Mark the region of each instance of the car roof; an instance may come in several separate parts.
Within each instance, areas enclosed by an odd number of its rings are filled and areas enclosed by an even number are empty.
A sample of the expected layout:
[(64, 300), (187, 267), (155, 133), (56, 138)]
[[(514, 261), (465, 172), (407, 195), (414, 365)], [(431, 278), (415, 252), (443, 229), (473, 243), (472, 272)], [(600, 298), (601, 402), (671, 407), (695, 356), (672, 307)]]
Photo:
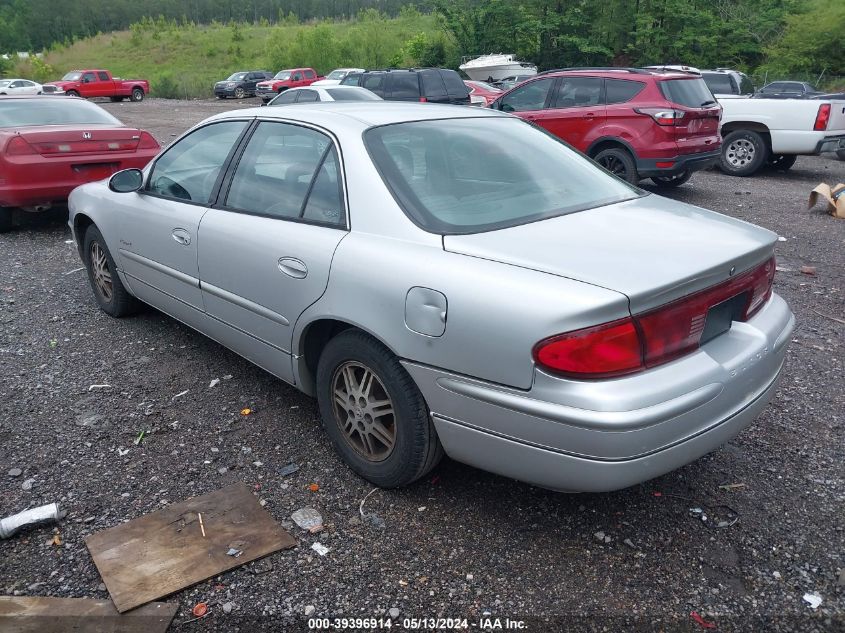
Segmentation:
[(333, 129), (339, 127), (351, 127), (364, 128), (397, 123), (444, 119), (471, 118), (510, 118), (510, 115), (493, 110), (481, 108), (470, 108), (466, 106), (384, 101), (380, 102), (371, 101), (361, 102), (347, 101), (349, 102), (325, 102), (297, 109), (260, 107), (235, 110), (218, 114), (205, 121), (232, 119), (250, 117), (292, 119)]

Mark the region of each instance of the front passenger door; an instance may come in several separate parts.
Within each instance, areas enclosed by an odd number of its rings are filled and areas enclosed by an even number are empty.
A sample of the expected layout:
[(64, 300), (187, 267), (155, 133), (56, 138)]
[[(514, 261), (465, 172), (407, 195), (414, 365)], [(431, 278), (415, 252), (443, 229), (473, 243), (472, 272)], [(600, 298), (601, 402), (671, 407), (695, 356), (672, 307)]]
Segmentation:
[(198, 227), (211, 199), (228, 158), (248, 124), (247, 120), (226, 120), (198, 128), (169, 147), (156, 159), (149, 171), (145, 187), (137, 193), (115, 199), (125, 200), (125, 208), (114, 210), (122, 220), (118, 227), (119, 258), (132, 290), (140, 299), (190, 324), (194, 324), (204, 308), (200, 291), (197, 258)]

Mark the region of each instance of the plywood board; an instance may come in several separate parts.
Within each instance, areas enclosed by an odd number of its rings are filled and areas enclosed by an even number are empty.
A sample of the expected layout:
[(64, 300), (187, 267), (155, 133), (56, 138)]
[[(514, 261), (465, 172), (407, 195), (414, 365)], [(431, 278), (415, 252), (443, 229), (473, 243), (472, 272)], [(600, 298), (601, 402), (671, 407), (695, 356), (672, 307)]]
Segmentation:
[[(260, 505), (246, 484), (241, 483), (170, 506), (156, 512), (89, 536), (86, 543), (103, 580), (118, 611), (122, 612), (170, 594), (213, 576), (279, 550), (294, 547), (297, 542)], [(227, 555), (230, 548), (243, 551), (238, 557)], [(203, 536), (197, 514), (202, 514)]]
[(78, 633), (165, 633), (178, 608), (178, 603), (151, 603), (125, 614), (120, 614), (111, 601), (87, 599), (13, 596), (1, 596), (0, 601), (0, 631), (7, 633), (64, 633), (71, 631)]

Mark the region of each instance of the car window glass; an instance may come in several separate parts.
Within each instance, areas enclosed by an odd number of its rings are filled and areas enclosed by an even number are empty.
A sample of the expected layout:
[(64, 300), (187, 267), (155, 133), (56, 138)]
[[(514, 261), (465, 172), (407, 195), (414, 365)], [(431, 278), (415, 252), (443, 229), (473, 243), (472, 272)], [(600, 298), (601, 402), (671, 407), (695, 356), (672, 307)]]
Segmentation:
[(605, 99), (605, 103), (609, 104), (614, 104), (627, 102), (640, 92), (645, 87), (644, 83), (635, 81), (611, 79), (605, 79), (605, 88), (606, 94)]
[(343, 197), (341, 193), (341, 185), (340, 172), (336, 149), (332, 145), (314, 181), (304, 208), (301, 213), (302, 219), (311, 221), (336, 225), (345, 225), (345, 216), (343, 210)]
[(327, 88), (326, 91), (335, 101), (377, 101), (381, 100), (379, 97), (370, 91), (363, 89), (337, 88)]
[(293, 74), (292, 80), (295, 81), (300, 81), (302, 78), (302, 76), (300, 72), (297, 72)]
[(306, 70), (305, 73), (305, 77), (309, 79), (315, 78), (314, 77), (315, 75), (313, 71), (309, 70)]
[(380, 96), (384, 96), (382, 91), (384, 74), (371, 74), (366, 76), (365, 74), (362, 86), (372, 91)]
[(402, 100), (417, 100), (420, 96), (418, 78), (416, 73), (408, 72), (398, 72), (390, 74), (390, 95), (391, 99)]
[(330, 139), (324, 134), (304, 127), (278, 122), (262, 122), (254, 132), (236, 169), (226, 200), (226, 207), (273, 217), (292, 219), (301, 218), (308, 192), (321, 164), (325, 164), (332, 147)]
[(601, 100), (602, 79), (598, 78), (584, 77), (565, 77), (561, 79), (556, 98), (551, 107), (556, 108), (583, 107), (595, 105), (599, 104)]
[(109, 77), (107, 73), (102, 71), (97, 73), (98, 76), (100, 81), (108, 81)]
[(239, 136), (247, 125), (246, 121), (226, 121), (205, 126), (191, 133), (168, 148), (156, 162), (150, 174), (146, 191), (166, 197), (207, 204), (221, 169)]
[(439, 72), (450, 96), (455, 97), (464, 97), (469, 94), (469, 90), (455, 71), (449, 70), (441, 70)]
[(729, 75), (719, 73), (703, 74), (703, 77), (706, 84), (713, 94), (734, 94), (734, 87)]
[(15, 81), (10, 84), (11, 89), (12, 88), (17, 88), (22, 87), (23, 83), (19, 81)]
[(298, 100), (297, 98), (297, 103), (310, 102), (315, 102), (320, 101), (319, 96), (317, 92), (313, 90), (300, 90)]
[(750, 94), (754, 92), (754, 86), (751, 80), (744, 74), (740, 76), (740, 94)]
[(341, 85), (349, 85), (358, 86), (361, 77), (361, 73), (351, 73), (344, 77), (341, 81)]
[(281, 94), (272, 100), (271, 105), (281, 105), (293, 103), (296, 101), (297, 95), (297, 91), (286, 91)]
[(690, 79), (678, 79), (666, 80), (659, 82), (660, 88), (663, 94), (669, 101), (686, 107), (697, 108), (713, 102), (713, 95), (702, 78), (692, 78)]
[(94, 73), (85, 73), (82, 78), (83, 82), (91, 82), (95, 81), (95, 77)]
[(440, 73), (432, 70), (421, 71), (424, 96), (431, 99), (443, 98), (447, 96), (446, 88)]
[(501, 103), (501, 110), (509, 112), (516, 112), (537, 110), (541, 110), (545, 105), (549, 91), (555, 79), (547, 78), (534, 81), (519, 87), (503, 97)]
[(31, 87), (35, 85), (34, 82), (33, 82), (25, 80), (21, 82), (21, 83), (23, 87)]

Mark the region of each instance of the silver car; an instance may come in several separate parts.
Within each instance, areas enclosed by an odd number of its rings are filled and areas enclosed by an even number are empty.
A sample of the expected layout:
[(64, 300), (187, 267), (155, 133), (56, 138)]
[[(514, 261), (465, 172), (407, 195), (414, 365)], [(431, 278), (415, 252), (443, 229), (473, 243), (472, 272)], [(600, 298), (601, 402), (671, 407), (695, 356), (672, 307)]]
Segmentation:
[(773, 292), (775, 234), (738, 220), (647, 193), (616, 178), (536, 126), (491, 110), (385, 102), (324, 104), (311, 108), (256, 108), (220, 114), (200, 123), (162, 152), (144, 171), (120, 171), (108, 181), (81, 186), (70, 195), (70, 224), (99, 306), (114, 317), (126, 316), (144, 302), (189, 325), (318, 400), (325, 432), (353, 471), (381, 487), (404, 486), (431, 471), (444, 452), (457, 461), (554, 490), (608, 492), (669, 472), (715, 449), (750, 424), (774, 394), (795, 320), (786, 303)]

